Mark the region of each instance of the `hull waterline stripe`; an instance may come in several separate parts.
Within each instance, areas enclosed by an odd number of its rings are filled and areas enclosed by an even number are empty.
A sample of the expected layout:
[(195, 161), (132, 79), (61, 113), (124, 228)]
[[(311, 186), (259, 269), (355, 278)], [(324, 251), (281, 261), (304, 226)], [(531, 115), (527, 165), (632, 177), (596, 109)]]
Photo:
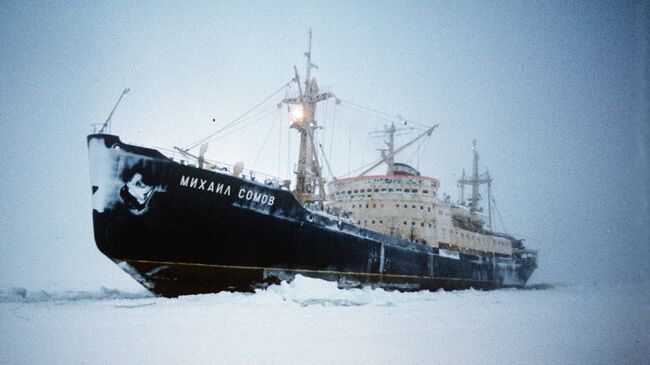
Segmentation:
[(131, 259), (115, 259), (118, 261), (125, 261), (131, 263), (167, 265), (188, 266), (227, 269), (254, 270), (262, 270), (294, 272), (300, 273), (301, 272), (310, 273), (343, 275), (366, 276), (391, 277), (398, 278), (403, 278), (431, 280), (447, 280), (464, 281), (479, 282), (496, 284), (499, 282), (487, 280), (473, 279), (442, 277), (430, 277), (399, 274), (388, 274), (357, 272), (348, 272), (325, 270), (299, 269), (252, 266), (228, 265), (177, 262)]

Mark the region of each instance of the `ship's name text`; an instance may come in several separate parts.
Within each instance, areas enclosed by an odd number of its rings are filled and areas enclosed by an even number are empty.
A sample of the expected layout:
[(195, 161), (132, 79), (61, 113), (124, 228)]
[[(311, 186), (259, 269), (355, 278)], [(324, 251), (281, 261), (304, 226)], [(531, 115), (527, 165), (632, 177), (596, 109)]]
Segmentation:
[(218, 194), (230, 196), (231, 194), (231, 186), (226, 184), (219, 183), (215, 183), (207, 180), (183, 175), (180, 180), (180, 185), (186, 187), (213, 192)]
[(274, 203), (275, 198), (273, 195), (269, 195), (262, 193), (244, 189), (242, 187), (239, 191), (238, 196), (240, 199), (244, 199), (258, 203), (265, 204), (272, 206)]
[[(180, 186), (191, 188), (228, 196), (231, 196), (231, 186), (227, 184), (213, 182), (208, 180), (182, 175), (180, 179)], [(240, 199), (250, 201), (257, 203), (273, 206), (275, 200), (275, 196), (243, 188), (241, 188), (236, 196)]]

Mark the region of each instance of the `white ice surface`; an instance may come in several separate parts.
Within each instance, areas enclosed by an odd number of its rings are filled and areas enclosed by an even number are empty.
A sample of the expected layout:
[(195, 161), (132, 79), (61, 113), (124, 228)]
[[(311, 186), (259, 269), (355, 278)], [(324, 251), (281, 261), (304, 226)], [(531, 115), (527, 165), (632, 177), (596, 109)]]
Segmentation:
[(153, 297), (144, 292), (127, 293), (105, 289), (95, 292), (60, 292), (50, 293), (17, 288), (0, 291), (0, 364), (226, 364), (230, 363), (325, 364), (641, 364), (650, 362), (650, 302), (647, 291), (636, 288), (616, 288), (568, 286), (544, 290), (515, 290), (400, 293), (366, 289), (340, 290), (332, 283), (300, 277), (293, 282), (274, 286), (254, 294), (224, 293), (167, 299)]

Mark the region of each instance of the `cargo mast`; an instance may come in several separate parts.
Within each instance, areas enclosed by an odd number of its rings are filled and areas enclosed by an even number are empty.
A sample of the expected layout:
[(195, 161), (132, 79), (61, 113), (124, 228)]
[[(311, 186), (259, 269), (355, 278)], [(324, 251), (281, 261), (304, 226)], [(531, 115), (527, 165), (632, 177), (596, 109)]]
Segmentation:
[(479, 154), (476, 147), (477, 141), (473, 139), (473, 165), (472, 178), (467, 180), (463, 169), (463, 177), (457, 182), (461, 188), (461, 202), (464, 202), (464, 185), (472, 185), (472, 194), (470, 204), (471, 211), (479, 211), (478, 202), (480, 200), (479, 193), (479, 186), (483, 184), (487, 184), (488, 192), (488, 209), (489, 229), (492, 230), (491, 215), (491, 179), (488, 171), (481, 177), (479, 173)]
[[(300, 203), (306, 203), (318, 201), (322, 208), (325, 197), (324, 183), (315, 145), (315, 131), (318, 127), (315, 115), (317, 103), (335, 96), (330, 92), (319, 93), (318, 86), (315, 78), (311, 78), (311, 69), (318, 67), (311, 62), (311, 46), (312, 34), (310, 28), (308, 51), (304, 53), (307, 59), (304, 83), (304, 94), (301, 87), (300, 77), (294, 65), (295, 76), (294, 80), (298, 85), (299, 93), (298, 97), (284, 99), (283, 103), (295, 106), (291, 118), (291, 128), (297, 129), (300, 134), (300, 145), (298, 163), (296, 173), (296, 186), (293, 194)], [(318, 185), (318, 195), (314, 194)]]

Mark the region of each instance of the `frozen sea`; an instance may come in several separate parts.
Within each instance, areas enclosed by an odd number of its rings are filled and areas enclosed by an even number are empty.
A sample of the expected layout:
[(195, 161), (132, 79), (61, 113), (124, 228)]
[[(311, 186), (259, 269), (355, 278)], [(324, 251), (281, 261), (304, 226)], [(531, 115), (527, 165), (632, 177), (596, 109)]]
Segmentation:
[(650, 299), (647, 288), (601, 286), (559, 285), (543, 290), (508, 289), (486, 292), (470, 290), (407, 293), (389, 292), (378, 289), (339, 290), (334, 283), (298, 276), (296, 280), (252, 293), (225, 293), (189, 296), (172, 299), (154, 297), (145, 292), (126, 292), (102, 288), (94, 292), (66, 291), (47, 292), (20, 288), (0, 290), (0, 364), (369, 364), (650, 364)]

